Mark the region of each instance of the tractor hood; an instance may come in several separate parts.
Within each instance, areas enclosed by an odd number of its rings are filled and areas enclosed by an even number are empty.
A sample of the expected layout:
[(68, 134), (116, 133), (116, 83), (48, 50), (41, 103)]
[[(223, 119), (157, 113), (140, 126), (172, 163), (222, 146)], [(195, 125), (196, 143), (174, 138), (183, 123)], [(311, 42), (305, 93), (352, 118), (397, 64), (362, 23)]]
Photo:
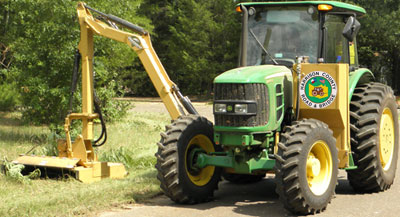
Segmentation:
[(266, 83), (266, 80), (273, 77), (278, 77), (283, 76), (288, 73), (291, 74), (291, 70), (284, 66), (268, 65), (261, 65), (259, 66), (253, 66), (236, 68), (225, 72), (221, 74), (214, 79), (214, 83)]

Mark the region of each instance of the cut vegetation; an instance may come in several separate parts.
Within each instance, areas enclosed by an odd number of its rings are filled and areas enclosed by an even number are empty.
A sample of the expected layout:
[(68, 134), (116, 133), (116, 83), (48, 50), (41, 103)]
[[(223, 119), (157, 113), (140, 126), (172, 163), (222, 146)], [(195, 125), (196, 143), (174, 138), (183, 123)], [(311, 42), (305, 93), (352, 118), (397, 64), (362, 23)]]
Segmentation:
[[(138, 200), (149, 198), (160, 193), (154, 165), (156, 161), (154, 155), (157, 146), (155, 144), (160, 138), (159, 134), (170, 119), (167, 114), (140, 112), (142, 113), (129, 112), (128, 117), (119, 122), (108, 125), (109, 136), (107, 144), (97, 150), (100, 160), (105, 161), (123, 162), (129, 173), (125, 179), (121, 180), (106, 179), (92, 184), (84, 184), (73, 179), (56, 180), (46, 179), (37, 179), (27, 182), (22, 182), (3, 174), (0, 175), (0, 216), (70, 216), (74, 215), (93, 216), (98, 212), (117, 207), (121, 207), (125, 204), (134, 203)], [(43, 154), (51, 153), (56, 142), (53, 136), (47, 127), (40, 127), (21, 124), (19, 113), (0, 113), (0, 159), (12, 160), (22, 153), (26, 153), (36, 146), (32, 153)]]

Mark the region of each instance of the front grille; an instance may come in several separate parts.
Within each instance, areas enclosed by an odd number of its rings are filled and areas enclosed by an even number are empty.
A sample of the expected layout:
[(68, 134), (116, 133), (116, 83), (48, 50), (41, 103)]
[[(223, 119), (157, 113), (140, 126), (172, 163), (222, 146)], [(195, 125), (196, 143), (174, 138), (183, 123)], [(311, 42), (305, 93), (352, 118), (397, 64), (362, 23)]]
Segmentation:
[(215, 121), (215, 126), (229, 126), (233, 127), (250, 126), (248, 127), (261, 126), (266, 125), (268, 120), (268, 109), (269, 105), (268, 94), (267, 88), (265, 84), (248, 84), (226, 83), (218, 83), (214, 85), (214, 101), (221, 100), (227, 101), (231, 100), (234, 101), (247, 100), (256, 101), (257, 105), (257, 115), (234, 115), (216, 114), (214, 115)]

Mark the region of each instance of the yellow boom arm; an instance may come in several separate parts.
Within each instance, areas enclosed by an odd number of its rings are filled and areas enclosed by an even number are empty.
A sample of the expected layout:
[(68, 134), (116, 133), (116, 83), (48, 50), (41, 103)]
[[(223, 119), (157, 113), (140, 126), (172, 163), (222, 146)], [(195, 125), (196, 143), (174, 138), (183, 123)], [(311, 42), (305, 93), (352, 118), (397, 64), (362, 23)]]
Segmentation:
[[(143, 32), (140, 34), (132, 33), (119, 30), (111, 21), (111, 26), (93, 17), (89, 9), (94, 10), (87, 6), (83, 2), (79, 2), (77, 10), (79, 19), (81, 34), (81, 40), (79, 44), (79, 50), (82, 56), (82, 77), (83, 91), (82, 95), (83, 99), (83, 104), (82, 113), (92, 113), (93, 98), (93, 68), (92, 64), (93, 54), (93, 35), (96, 34), (118, 41), (125, 43), (137, 53), (142, 63), (159, 95), (166, 107), (172, 119), (176, 120), (179, 116), (184, 115), (183, 106), (179, 100), (181, 96), (178, 95), (177, 86), (171, 81), (159, 59), (152, 46), (149, 33)], [(101, 14), (101, 12), (95, 11)]]

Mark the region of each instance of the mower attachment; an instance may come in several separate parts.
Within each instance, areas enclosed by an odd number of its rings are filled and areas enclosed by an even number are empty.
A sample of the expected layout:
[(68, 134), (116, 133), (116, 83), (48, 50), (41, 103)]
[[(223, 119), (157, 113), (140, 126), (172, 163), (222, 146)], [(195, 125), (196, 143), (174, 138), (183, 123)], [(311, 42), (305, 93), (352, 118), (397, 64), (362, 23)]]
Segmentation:
[(41, 170), (42, 174), (49, 177), (58, 176), (70, 175), (84, 183), (89, 183), (93, 182), (98, 181), (104, 178), (113, 178), (118, 179), (122, 178), (126, 175), (126, 171), (124, 165), (119, 163), (101, 162), (96, 161), (92, 162), (84, 163), (79, 159), (75, 158), (57, 157), (53, 156), (49, 157), (49, 156), (22, 155), (12, 162), (15, 164), (23, 164), (28, 172), (37, 168)]

